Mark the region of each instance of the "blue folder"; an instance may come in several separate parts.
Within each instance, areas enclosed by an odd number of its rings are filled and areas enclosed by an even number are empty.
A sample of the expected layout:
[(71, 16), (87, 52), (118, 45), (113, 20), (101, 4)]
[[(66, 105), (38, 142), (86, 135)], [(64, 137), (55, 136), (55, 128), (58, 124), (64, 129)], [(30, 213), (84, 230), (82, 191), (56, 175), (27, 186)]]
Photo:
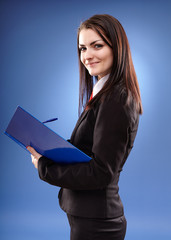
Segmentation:
[(5, 132), (5, 134), (16, 142), (26, 150), (28, 151), (26, 147), (31, 146), (38, 152), (42, 155), (56, 162), (63, 163), (69, 163), (88, 162), (91, 158), (53, 131), (44, 124), (30, 114), (22, 108), (18, 106)]

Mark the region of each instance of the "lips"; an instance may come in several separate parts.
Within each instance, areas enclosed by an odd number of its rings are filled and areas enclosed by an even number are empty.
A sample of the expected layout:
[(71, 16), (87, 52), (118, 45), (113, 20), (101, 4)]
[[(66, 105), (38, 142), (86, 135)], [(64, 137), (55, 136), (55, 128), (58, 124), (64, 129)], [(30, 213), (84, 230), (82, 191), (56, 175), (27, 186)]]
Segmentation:
[(87, 63), (86, 66), (88, 67), (92, 67), (99, 63), (100, 62), (89, 62), (91, 63)]

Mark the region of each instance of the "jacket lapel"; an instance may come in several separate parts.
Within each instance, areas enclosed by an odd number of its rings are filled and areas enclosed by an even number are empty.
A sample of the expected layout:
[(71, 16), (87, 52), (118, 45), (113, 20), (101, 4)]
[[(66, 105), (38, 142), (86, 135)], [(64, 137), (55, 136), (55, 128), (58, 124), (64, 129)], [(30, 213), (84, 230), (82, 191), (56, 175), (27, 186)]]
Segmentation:
[(71, 136), (71, 144), (73, 140), (76, 132), (78, 128), (81, 123), (85, 118), (87, 116), (88, 110), (85, 110), (81, 115), (78, 120), (74, 129)]

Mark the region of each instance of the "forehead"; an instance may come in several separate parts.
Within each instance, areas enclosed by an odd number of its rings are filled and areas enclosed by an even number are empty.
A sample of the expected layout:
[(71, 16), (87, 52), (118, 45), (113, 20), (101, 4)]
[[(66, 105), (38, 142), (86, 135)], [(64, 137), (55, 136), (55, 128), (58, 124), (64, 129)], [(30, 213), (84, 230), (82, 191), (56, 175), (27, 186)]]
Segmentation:
[(95, 41), (102, 40), (103, 42), (103, 40), (97, 32), (91, 29), (83, 29), (80, 31), (79, 38), (79, 44), (82, 45), (88, 45)]

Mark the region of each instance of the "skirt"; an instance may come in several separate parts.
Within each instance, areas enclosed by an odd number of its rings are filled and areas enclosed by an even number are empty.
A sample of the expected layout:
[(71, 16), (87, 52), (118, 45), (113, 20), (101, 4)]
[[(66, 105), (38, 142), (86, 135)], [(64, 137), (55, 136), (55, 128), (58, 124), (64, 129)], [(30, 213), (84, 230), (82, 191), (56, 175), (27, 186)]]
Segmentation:
[(105, 219), (95, 218), (88, 218), (73, 216), (69, 214), (67, 214), (68, 219), (70, 226), (70, 240), (124, 240), (126, 232), (127, 221), (124, 215), (120, 217), (116, 218)]

